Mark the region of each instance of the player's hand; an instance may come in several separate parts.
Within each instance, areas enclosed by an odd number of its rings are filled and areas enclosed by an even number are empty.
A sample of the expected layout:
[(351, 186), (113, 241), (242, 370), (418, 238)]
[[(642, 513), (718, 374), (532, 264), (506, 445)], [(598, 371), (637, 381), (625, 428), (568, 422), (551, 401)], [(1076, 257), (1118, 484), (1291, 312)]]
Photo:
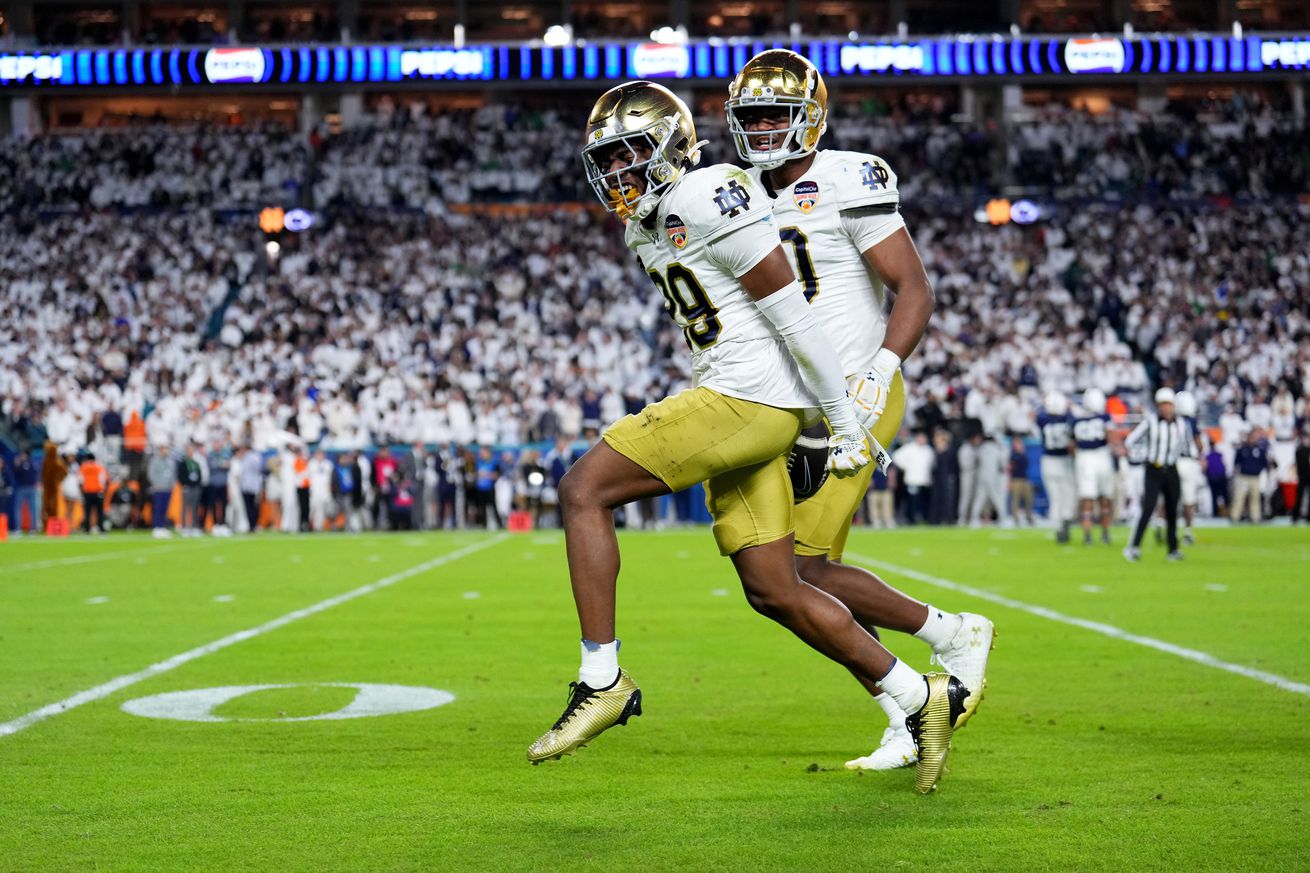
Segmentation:
[(846, 478), (855, 475), (872, 461), (867, 442), (862, 432), (856, 434), (833, 434), (828, 441), (829, 450), (828, 465), (830, 473), (838, 478)]
[(864, 429), (871, 432), (884, 412), (890, 395), (892, 382), (900, 364), (900, 357), (886, 349), (881, 349), (875, 357), (872, 368), (848, 379), (848, 393), (855, 409), (857, 420)]

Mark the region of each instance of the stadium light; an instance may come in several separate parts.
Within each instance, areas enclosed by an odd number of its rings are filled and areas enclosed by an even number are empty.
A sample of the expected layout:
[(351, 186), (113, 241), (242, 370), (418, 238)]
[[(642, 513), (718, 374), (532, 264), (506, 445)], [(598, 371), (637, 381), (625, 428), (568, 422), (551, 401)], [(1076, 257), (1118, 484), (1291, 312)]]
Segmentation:
[(546, 30), (543, 39), (544, 43), (548, 46), (553, 47), (561, 47), (569, 45), (573, 39), (573, 34), (571, 25), (553, 25)]
[(293, 209), (285, 213), (284, 220), (284, 226), (286, 230), (299, 233), (309, 229), (314, 222), (313, 215), (309, 212), (303, 209)]
[(270, 260), (276, 260), (280, 252), (280, 245), (276, 240), (271, 240), (266, 243), (265, 248), (266, 254)]
[(684, 45), (688, 40), (688, 36), (686, 28), (680, 25), (676, 28), (669, 26), (663, 26), (651, 32), (650, 37), (653, 42), (669, 45)]

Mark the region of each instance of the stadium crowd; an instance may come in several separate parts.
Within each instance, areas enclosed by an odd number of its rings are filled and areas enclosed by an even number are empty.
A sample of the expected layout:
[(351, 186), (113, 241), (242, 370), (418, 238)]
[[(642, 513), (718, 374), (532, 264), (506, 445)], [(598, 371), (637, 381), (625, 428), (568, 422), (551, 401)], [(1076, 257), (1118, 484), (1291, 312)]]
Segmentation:
[[(42, 136), (0, 158), (0, 285), (6, 289), (0, 332), (0, 428), (21, 448), (47, 447), (34, 484), (30, 456), (6, 464), (0, 504), (54, 516), (76, 504), (81, 518), (122, 482), (115, 524), (142, 523), (160, 495), (179, 490), (183, 529), (228, 521), (219, 497), (239, 522), (294, 529), (333, 517), (350, 528), (500, 523), (516, 508), (550, 520), (552, 485), (579, 447), (615, 419), (688, 384), (689, 356), (645, 276), (624, 256), (618, 225), (592, 209), (547, 205), (582, 200), (567, 114), (498, 107), (442, 115), (392, 105), (360, 129), (301, 137), (276, 128), (171, 127), (160, 123)], [(1160, 383), (1191, 390), (1223, 467), (1214, 483), (1235, 479), (1236, 451), (1252, 432), (1268, 441), (1272, 463), (1259, 488), (1270, 509), (1288, 504), (1278, 484), (1297, 481), (1298, 437), (1310, 416), (1310, 206), (1279, 193), (1306, 193), (1310, 144), (1289, 134), (1290, 116), (1243, 96), (1226, 104), (1184, 106), (1163, 117), (1042, 110), (1009, 134), (952, 122), (944, 104), (869, 106), (835, 113), (826, 145), (882, 153), (898, 172), (903, 206), (939, 298), (931, 331), (904, 369), (911, 392), (903, 453), (891, 478), (874, 485), (868, 516), (875, 520), (981, 521), (958, 495), (961, 451), (975, 431), (1002, 492), (1034, 484), (1027, 443), (1039, 397), (1053, 388), (1074, 398), (1093, 386), (1118, 399), (1130, 420)], [(1043, 192), (1046, 214), (1035, 225), (994, 227), (974, 219), (975, 200), (1003, 180)], [(267, 245), (249, 210), (272, 203), (313, 203), (320, 223)], [(644, 523), (688, 512), (671, 505), (638, 513)], [(726, 136), (707, 124), (717, 159), (727, 159)], [(384, 459), (373, 446), (426, 446)], [(1218, 122), (1242, 137), (1200, 135)]]

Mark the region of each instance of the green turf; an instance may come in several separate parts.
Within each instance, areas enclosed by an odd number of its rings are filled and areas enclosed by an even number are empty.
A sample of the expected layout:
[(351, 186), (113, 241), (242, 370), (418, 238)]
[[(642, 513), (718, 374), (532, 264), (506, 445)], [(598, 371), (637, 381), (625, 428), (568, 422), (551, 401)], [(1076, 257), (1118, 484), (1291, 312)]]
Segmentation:
[[(848, 675), (749, 610), (707, 530), (624, 535), (619, 624), (624, 664), (643, 686), (646, 714), (563, 762), (529, 767), (524, 748), (558, 715), (576, 664), (577, 632), (558, 532), (506, 537), (464, 557), (150, 678), (0, 740), (0, 870), (861, 870), (1305, 870), (1310, 838), (1299, 823), (1310, 809), (1310, 698), (1163, 653), (888, 573), (889, 581), (942, 607), (986, 612), (1000, 629), (985, 706), (958, 739), (939, 793), (917, 797), (911, 771), (862, 775), (842, 770), (842, 761), (869, 751), (881, 732), (880, 713)], [(172, 541), (122, 537), (57, 544), (19, 540), (0, 546), (0, 723), (225, 636), (490, 538), (473, 534)], [(1166, 564), (1159, 548), (1129, 566), (1114, 548), (1057, 547), (1036, 531), (933, 531), (852, 534), (850, 551), (1310, 683), (1310, 536), (1285, 528), (1202, 531), (1185, 564)], [(222, 686), (337, 682), (424, 686), (452, 692), (456, 701), (424, 712), (336, 721), (259, 722), (336, 710), (353, 698), (350, 689), (319, 686), (268, 690), (233, 700), (214, 711), (237, 722), (197, 723), (145, 719), (120, 710), (125, 701), (166, 692)], [(890, 647), (926, 670), (927, 649), (915, 640), (890, 633)]]

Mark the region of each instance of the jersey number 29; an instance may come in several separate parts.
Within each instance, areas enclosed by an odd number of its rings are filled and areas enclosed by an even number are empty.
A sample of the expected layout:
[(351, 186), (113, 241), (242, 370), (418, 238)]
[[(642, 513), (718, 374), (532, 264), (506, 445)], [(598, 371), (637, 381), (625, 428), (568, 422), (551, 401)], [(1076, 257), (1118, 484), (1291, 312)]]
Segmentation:
[(667, 278), (655, 270), (648, 270), (648, 273), (666, 301), (666, 311), (677, 320), (680, 315), (686, 341), (692, 350), (703, 349), (713, 345), (719, 336), (722, 326), (717, 317), (717, 310), (711, 303), (705, 290), (692, 272), (680, 263), (676, 262), (669, 265), (666, 270)]

